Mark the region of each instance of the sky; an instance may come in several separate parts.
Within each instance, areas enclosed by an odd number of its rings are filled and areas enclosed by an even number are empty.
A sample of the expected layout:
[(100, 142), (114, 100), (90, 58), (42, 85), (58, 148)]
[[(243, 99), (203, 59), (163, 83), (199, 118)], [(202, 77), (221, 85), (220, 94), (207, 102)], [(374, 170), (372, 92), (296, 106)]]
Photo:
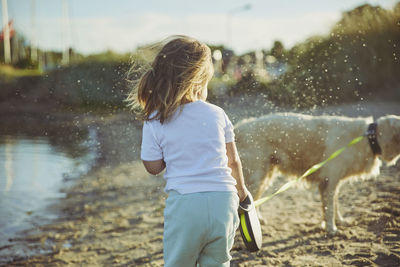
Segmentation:
[[(23, 34), (27, 41), (37, 45), (40, 49), (60, 51), (66, 47), (71, 47), (78, 52), (85, 54), (99, 53), (108, 50), (112, 50), (119, 53), (132, 52), (138, 46), (162, 40), (170, 35), (181, 34), (188, 35), (212, 45), (224, 45), (232, 49), (239, 54), (260, 49), (270, 49), (276, 39), (281, 41), (287, 49), (313, 35), (327, 35), (332, 25), (340, 19), (342, 13), (363, 4), (367, 3), (391, 9), (398, 0), (247, 0), (204, 0), (200, 1), (178, 0), (23, 0), (8, 0), (8, 17), (13, 20), (16, 31)], [(3, 26), (3, 15), (0, 11), (0, 22)]]

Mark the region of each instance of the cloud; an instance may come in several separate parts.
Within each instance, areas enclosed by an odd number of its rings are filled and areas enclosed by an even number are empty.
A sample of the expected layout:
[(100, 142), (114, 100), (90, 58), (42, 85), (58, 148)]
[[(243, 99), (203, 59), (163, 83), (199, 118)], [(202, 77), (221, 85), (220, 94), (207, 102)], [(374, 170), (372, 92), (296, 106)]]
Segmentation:
[[(321, 12), (296, 16), (276, 18), (239, 16), (228, 19), (227, 14), (199, 14), (181, 17), (177, 17), (156, 13), (147, 13), (139, 16), (111, 17), (96, 17), (71, 19), (69, 30), (64, 28), (60, 19), (53, 18), (40, 21), (38, 26), (41, 30), (38, 34), (38, 45), (45, 49), (61, 49), (68, 43), (78, 51), (84, 53), (94, 53), (109, 49), (119, 52), (133, 51), (137, 46), (161, 40), (173, 34), (184, 34), (189, 35), (211, 44), (225, 44), (230, 43), (236, 52), (241, 53), (251, 50), (271, 47), (274, 40), (280, 40), (289, 47), (315, 34), (327, 34), (331, 26), (340, 18), (340, 14), (333, 12)], [(228, 33), (231, 28), (231, 34)]]
[(233, 20), (232, 41), (232, 45), (239, 51), (246, 51), (249, 47), (251, 50), (271, 47), (275, 40), (279, 40), (283, 42), (285, 46), (290, 47), (299, 42), (303, 41), (309, 37), (315, 35), (327, 34), (335, 22), (339, 20), (341, 14), (329, 13), (310, 13), (305, 15), (280, 18), (238, 18)]

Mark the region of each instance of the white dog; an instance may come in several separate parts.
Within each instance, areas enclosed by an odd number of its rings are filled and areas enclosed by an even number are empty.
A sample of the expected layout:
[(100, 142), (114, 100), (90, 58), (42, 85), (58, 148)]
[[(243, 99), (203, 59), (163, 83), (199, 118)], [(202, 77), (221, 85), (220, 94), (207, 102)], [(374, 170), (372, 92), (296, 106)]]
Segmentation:
[(339, 156), (325, 164), (321, 169), (307, 177), (306, 181), (318, 184), (322, 202), (322, 207), (326, 229), (330, 235), (334, 235), (337, 231), (336, 223), (341, 225), (345, 222), (340, 214), (337, 203), (337, 189), (339, 182), (346, 178), (364, 178), (378, 176), (381, 163), (381, 159), (389, 165), (394, 164), (400, 156), (400, 117), (392, 115), (380, 117), (374, 125), (372, 117), (366, 118), (352, 118), (333, 116), (311, 116), (291, 113), (267, 115), (259, 118), (254, 118), (241, 121), (235, 126), (235, 130), (238, 150), (243, 164), (244, 175), (250, 191), (255, 199), (259, 199), (274, 177), (281, 175), (285, 176), (298, 177), (315, 164), (323, 161), (338, 149), (346, 145), (355, 138), (365, 134), (371, 124), (369, 136), (358, 143), (348, 148)]

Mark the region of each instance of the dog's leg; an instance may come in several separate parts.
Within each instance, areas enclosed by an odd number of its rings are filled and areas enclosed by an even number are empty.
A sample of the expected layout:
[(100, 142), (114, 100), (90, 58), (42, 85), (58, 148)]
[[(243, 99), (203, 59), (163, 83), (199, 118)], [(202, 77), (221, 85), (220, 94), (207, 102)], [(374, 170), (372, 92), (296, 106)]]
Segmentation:
[(347, 219), (343, 218), (343, 217), (340, 212), (338, 203), (338, 197), (339, 193), (337, 192), (335, 195), (334, 201), (335, 209), (335, 220), (337, 225), (345, 226), (349, 226), (353, 223), (352, 222), (350, 219), (346, 218)]
[(328, 179), (322, 179), (319, 184), (319, 191), (321, 199), (322, 207), (322, 226), (325, 230), (326, 228), (326, 204), (327, 200), (325, 196), (326, 196), (327, 180)]
[(335, 214), (336, 224), (340, 225), (343, 221), (344, 223), (344, 219), (341, 214), (339, 210), (338, 203), (338, 195), (337, 193), (334, 199), (335, 209)]
[(326, 230), (330, 236), (336, 235), (337, 229), (335, 222), (335, 201), (336, 187), (336, 183), (333, 183), (328, 180), (330, 179), (324, 178), (319, 184), (319, 189), (321, 197), (323, 214), (324, 221)]
[[(255, 173), (254, 173), (252, 178), (260, 182), (258, 186), (259, 187), (254, 190), (253, 191), (253, 196), (254, 200), (256, 200), (260, 199), (267, 188), (269, 186), (271, 177), (267, 175), (265, 175), (265, 173), (260, 170)], [(259, 218), (261, 224), (264, 225), (266, 224), (266, 221), (261, 214), (261, 206), (259, 206), (255, 209), (257, 209), (258, 218)]]

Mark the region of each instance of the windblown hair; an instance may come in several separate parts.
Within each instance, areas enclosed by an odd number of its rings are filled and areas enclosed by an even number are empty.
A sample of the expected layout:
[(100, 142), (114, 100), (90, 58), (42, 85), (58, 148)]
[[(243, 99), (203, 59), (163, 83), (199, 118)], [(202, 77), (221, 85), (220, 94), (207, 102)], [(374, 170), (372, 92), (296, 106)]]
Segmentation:
[(166, 43), (161, 49), (156, 56), (150, 67), (140, 78), (134, 85), (132, 90), (128, 96), (127, 100), (133, 111), (139, 107), (138, 116), (142, 121), (158, 120), (162, 123), (166, 122), (182, 104), (194, 101), (197, 93), (203, 88), (211, 78), (213, 74), (213, 68), (210, 48), (206, 45), (192, 38), (185, 36), (174, 36), (173, 39)]

